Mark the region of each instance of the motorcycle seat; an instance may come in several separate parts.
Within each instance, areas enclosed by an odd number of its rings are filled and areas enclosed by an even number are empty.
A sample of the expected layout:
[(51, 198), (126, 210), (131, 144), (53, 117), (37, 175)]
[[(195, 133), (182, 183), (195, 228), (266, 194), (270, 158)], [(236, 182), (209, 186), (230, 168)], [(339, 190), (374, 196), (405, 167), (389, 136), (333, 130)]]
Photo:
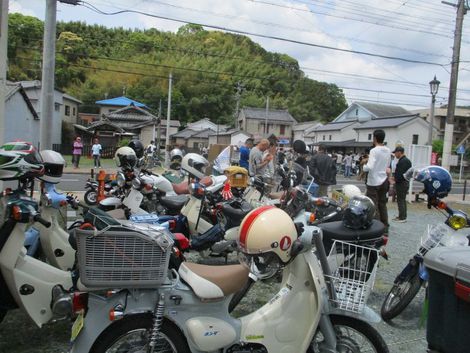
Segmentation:
[(183, 262), (180, 267), (178, 272), (180, 276), (193, 290), (198, 297), (203, 300), (220, 299), (241, 290), (248, 280), (249, 269), (245, 266), (240, 264), (236, 265), (215, 266), (198, 264), (187, 262)]
[(190, 194), (189, 187), (188, 183), (187, 181), (183, 181), (183, 182), (177, 184), (173, 183), (172, 185), (174, 192), (178, 195)]
[(284, 193), (284, 191), (280, 191), (278, 192), (273, 192), (269, 194), (269, 198), (274, 199), (281, 199), (283, 197)]
[(337, 221), (333, 222), (325, 223), (318, 225), (323, 231), (323, 241), (330, 242), (332, 243), (335, 240), (350, 242), (358, 242), (371, 240), (382, 237), (385, 231), (385, 228), (382, 222), (374, 219), (370, 227), (366, 229), (359, 229), (359, 230), (347, 228), (348, 227), (343, 226), (342, 221)]
[(181, 209), (185, 204), (189, 198), (187, 195), (178, 195), (176, 196), (165, 196), (160, 198), (160, 203), (165, 207), (170, 210), (181, 210)]
[(222, 211), (225, 217), (233, 224), (239, 225), (245, 216), (253, 209), (251, 205), (247, 202), (243, 201), (237, 205), (235, 205), (232, 203), (226, 203), (222, 204)]

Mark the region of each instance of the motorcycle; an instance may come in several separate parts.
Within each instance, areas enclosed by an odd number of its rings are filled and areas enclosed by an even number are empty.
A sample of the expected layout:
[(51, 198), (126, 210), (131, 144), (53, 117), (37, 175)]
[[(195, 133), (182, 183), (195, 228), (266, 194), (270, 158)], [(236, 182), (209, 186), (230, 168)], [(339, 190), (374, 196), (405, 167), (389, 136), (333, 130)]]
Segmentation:
[(439, 199), (435, 198), (430, 201), (428, 208), (434, 207), (446, 214), (446, 221), (442, 224), (433, 226), (429, 226), (425, 235), (421, 240), (417, 253), (411, 258), (406, 266), (395, 279), (392, 287), (386, 297), (381, 308), (381, 316), (386, 321), (393, 319), (401, 313), (411, 302), (420, 290), (427, 282), (428, 278), (428, 274), (423, 262), (424, 257), (429, 250), (438, 246), (455, 247), (466, 246), (470, 245), (468, 236), (457, 231), (470, 226), (470, 221), (468, 217), (464, 212), (455, 210)]
[[(281, 288), (277, 294), (266, 304), (252, 313), (237, 319), (229, 315), (227, 308), (233, 294), (243, 286), (247, 279), (248, 269), (243, 265), (215, 266), (202, 265), (184, 262), (178, 271), (174, 271), (159, 285), (147, 286), (144, 280), (136, 280), (129, 286), (113, 285), (122, 289), (111, 294), (90, 293), (81, 295), (75, 310), (81, 310), (72, 330), (72, 353), (101, 353), (111, 351), (140, 351), (153, 352), (165, 349), (176, 353), (199, 352), (222, 352), (226, 353), (259, 352), (325, 352), (350, 351), (359, 352), (371, 349), (379, 353), (387, 353), (388, 349), (381, 336), (368, 322), (376, 322), (380, 319), (365, 303), (368, 298), (362, 297), (363, 302), (360, 309), (354, 306), (352, 296), (345, 297), (347, 287), (341, 288), (340, 280), (353, 283), (345, 271), (339, 271), (339, 265), (332, 269), (323, 249), (321, 229), (308, 225), (302, 233), (292, 244), (290, 261), (283, 266)], [(113, 271), (107, 270), (107, 275), (114, 277)], [(313, 252), (314, 246), (320, 251)], [(164, 263), (158, 267), (166, 268)]]
[[(91, 178), (87, 180), (85, 187), (84, 201), (85, 201), (87, 205), (92, 206), (98, 204), (98, 181)], [(104, 186), (105, 197), (113, 197), (116, 193), (116, 188), (117, 184), (111, 180), (107, 179), (106, 178)]]

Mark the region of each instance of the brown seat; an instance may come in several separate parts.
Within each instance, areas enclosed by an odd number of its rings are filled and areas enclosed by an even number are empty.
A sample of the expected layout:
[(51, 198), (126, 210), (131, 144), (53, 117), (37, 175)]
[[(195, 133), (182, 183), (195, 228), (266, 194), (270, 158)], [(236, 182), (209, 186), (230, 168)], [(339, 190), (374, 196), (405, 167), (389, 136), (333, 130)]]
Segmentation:
[(188, 182), (187, 181), (183, 181), (183, 182), (177, 184), (173, 183), (172, 186), (174, 191), (177, 195), (190, 194)]
[(284, 193), (284, 191), (280, 191), (278, 192), (273, 192), (269, 194), (269, 198), (274, 199), (281, 199), (283, 197)]
[(245, 266), (240, 264), (236, 265), (215, 266), (205, 265), (187, 262), (183, 262), (180, 267), (179, 273), (183, 280), (187, 282), (194, 291), (196, 295), (202, 299), (218, 299), (236, 292), (240, 290), (246, 283), (248, 279), (249, 269)]

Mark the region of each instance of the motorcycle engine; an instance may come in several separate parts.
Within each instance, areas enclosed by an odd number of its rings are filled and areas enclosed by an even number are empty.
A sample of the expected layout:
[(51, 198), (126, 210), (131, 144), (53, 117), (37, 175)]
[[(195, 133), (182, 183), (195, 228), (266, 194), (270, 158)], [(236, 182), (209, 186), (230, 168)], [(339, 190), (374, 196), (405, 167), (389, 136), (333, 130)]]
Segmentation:
[(231, 347), (227, 350), (227, 353), (268, 353), (267, 349), (262, 345), (260, 344), (254, 343), (250, 343), (252, 344), (236, 345), (235, 345)]

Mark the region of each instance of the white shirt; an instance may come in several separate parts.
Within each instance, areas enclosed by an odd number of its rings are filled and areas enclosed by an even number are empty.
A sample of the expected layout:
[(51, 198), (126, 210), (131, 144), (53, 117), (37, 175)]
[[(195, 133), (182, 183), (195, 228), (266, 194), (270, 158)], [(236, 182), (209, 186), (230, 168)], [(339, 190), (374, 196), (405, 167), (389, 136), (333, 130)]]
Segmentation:
[(92, 145), (92, 155), (100, 155), (100, 153), (102, 149), (102, 148), (101, 144), (96, 144)]
[(369, 156), (368, 162), (364, 166), (363, 170), (368, 173), (367, 181), (367, 185), (372, 186), (378, 186), (382, 184), (387, 178), (387, 170), (390, 166), (391, 158), (391, 152), (389, 148), (385, 146), (377, 146), (371, 150)]

